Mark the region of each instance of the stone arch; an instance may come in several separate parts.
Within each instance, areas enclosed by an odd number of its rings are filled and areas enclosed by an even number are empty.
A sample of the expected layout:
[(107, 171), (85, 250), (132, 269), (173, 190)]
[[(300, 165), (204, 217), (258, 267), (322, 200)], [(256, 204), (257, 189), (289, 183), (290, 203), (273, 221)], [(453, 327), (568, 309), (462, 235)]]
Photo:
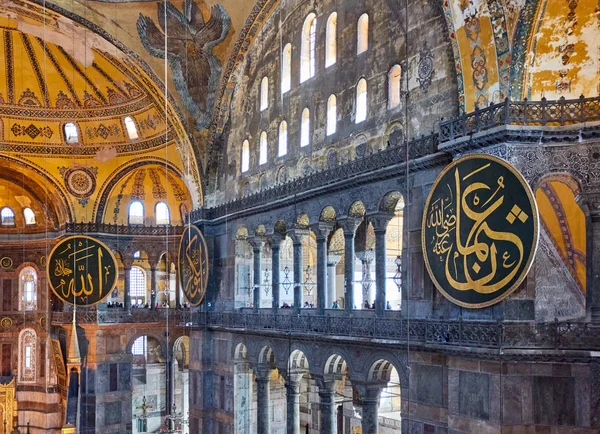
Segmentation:
[(258, 354), (257, 363), (275, 368), (276, 366), (276, 360), (274, 351), (271, 346), (267, 345), (263, 345), (260, 350)]
[(245, 344), (241, 342), (234, 346), (233, 360), (237, 362), (246, 361), (248, 361), (248, 350)]
[(288, 366), (290, 370), (309, 370), (309, 364), (308, 359), (304, 351), (300, 349), (296, 349), (291, 352), (288, 361)]
[(138, 331), (130, 338), (126, 347), (126, 353), (130, 354), (132, 352), (132, 348), (135, 341), (140, 337), (146, 336), (151, 337), (155, 339), (159, 342), (161, 351), (163, 356), (167, 354), (168, 349), (167, 344), (163, 337), (155, 332), (150, 330), (146, 330), (142, 331)]
[(172, 349), (172, 354), (173, 358), (177, 360), (180, 365), (181, 369), (189, 368), (190, 346), (190, 338), (186, 335), (182, 335), (177, 338), (173, 344)]
[(328, 205), (322, 208), (319, 218), (319, 221), (324, 222), (328, 222), (330, 223), (335, 221), (337, 217), (335, 209), (330, 205)]
[(350, 206), (348, 209), (348, 214), (350, 217), (354, 217), (361, 218), (365, 216), (366, 210), (364, 203), (361, 201), (354, 201)]
[(256, 236), (265, 236), (266, 234), (266, 230), (265, 225), (261, 224), (259, 224), (254, 231)]
[(283, 236), (285, 236), (287, 232), (287, 226), (284, 220), (280, 219), (279, 221), (278, 219), (274, 226), (274, 232), (275, 232)]
[(296, 228), (304, 229), (308, 228), (310, 224), (310, 220), (308, 214), (304, 212), (302, 212), (297, 216), (296, 221)]
[(391, 353), (380, 351), (376, 351), (367, 358), (361, 370), (365, 377), (361, 380), (368, 382), (390, 382), (391, 367), (392, 368), (396, 369), (403, 387), (408, 387), (408, 383), (409, 377), (406, 363), (401, 360), (395, 355)]
[(399, 206), (404, 206), (404, 198), (402, 194), (398, 191), (392, 191), (384, 195), (379, 204), (379, 210), (389, 215), (393, 215)]

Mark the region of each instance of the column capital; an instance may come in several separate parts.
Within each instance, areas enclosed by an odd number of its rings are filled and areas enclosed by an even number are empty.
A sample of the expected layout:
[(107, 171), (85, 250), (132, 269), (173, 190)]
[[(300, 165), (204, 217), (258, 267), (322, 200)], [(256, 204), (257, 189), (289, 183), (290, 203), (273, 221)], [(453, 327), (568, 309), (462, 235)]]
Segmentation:
[(333, 266), (337, 265), (340, 261), (342, 257), (342, 255), (340, 254), (328, 254), (327, 257), (327, 265), (329, 266)]
[(369, 401), (378, 400), (383, 389), (387, 387), (387, 383), (383, 382), (357, 382), (355, 381), (351, 383), (355, 389), (359, 392), (360, 396), (363, 401)]
[(373, 250), (364, 250), (366, 251), (361, 251), (355, 252), (356, 257), (362, 261), (363, 262), (372, 262), (375, 258), (375, 251)]
[(135, 259), (131, 257), (122, 257), (121, 261), (125, 270), (130, 270), (132, 267)]
[(378, 213), (367, 216), (368, 220), (372, 225), (375, 233), (381, 232), (385, 233), (388, 225), (394, 216), (393, 214), (386, 213), (382, 212), (378, 212)]
[(256, 381), (258, 382), (260, 381), (267, 382), (271, 379), (270, 378), (271, 371), (275, 368), (271, 366), (264, 364), (260, 364), (258, 365), (253, 367), (254, 373), (255, 371)]
[(339, 222), (344, 232), (344, 236), (354, 236), (357, 228), (358, 228), (364, 219), (363, 217), (347, 217)]
[(317, 239), (321, 239), (326, 238), (333, 229), (334, 226), (333, 223), (325, 222), (319, 222), (312, 225), (311, 226), (312, 231), (315, 233)]
[(262, 250), (263, 247), (267, 239), (263, 236), (253, 236), (247, 238), (248, 243), (252, 246), (253, 250)]
[(269, 243), (272, 249), (278, 249), (285, 238), (285, 235), (278, 232), (273, 232), (275, 233), (270, 234), (267, 236), (267, 240)]
[(600, 220), (600, 190), (592, 191), (582, 192), (576, 197), (576, 201), (582, 208), (585, 214), (589, 215), (593, 220)]
[(335, 393), (336, 384), (339, 379), (337, 375), (331, 374), (325, 375), (317, 375), (313, 377), (319, 388), (319, 394), (330, 394)]
[(306, 228), (295, 228), (287, 231), (287, 235), (292, 239), (294, 245), (295, 244), (302, 244), (302, 243), (305, 238), (309, 234), (309, 230)]

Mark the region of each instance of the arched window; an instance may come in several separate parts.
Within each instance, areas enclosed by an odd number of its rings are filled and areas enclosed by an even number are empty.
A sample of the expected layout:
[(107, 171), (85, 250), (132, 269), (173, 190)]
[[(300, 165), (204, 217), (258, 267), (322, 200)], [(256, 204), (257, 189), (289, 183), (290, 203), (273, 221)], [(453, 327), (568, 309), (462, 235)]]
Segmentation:
[(146, 276), (144, 271), (141, 267), (133, 266), (130, 271), (130, 294), (131, 302), (136, 305), (145, 304), (146, 300)]
[(328, 137), (336, 132), (337, 116), (336, 97), (335, 95), (331, 95), (328, 100), (327, 105), (327, 125), (326, 129), (327, 135)]
[(67, 144), (73, 144), (78, 143), (78, 132), (77, 127), (74, 122), (70, 122), (65, 124), (63, 128), (64, 132), (65, 139)]
[(10, 226), (15, 225), (15, 215), (13, 211), (10, 207), (4, 207), (0, 212), (0, 221), (1, 225), (5, 225)]
[(355, 123), (359, 123), (365, 120), (367, 116), (367, 83), (365, 79), (361, 78), (358, 83), (356, 89), (356, 114)]
[(357, 28), (357, 55), (358, 55), (368, 50), (368, 40), (369, 18), (366, 13), (359, 18)]
[(336, 63), (337, 53), (337, 13), (333, 12), (329, 17), (327, 22), (326, 31), (325, 61), (325, 66), (326, 68)]
[(301, 71), (300, 82), (302, 83), (315, 75), (315, 58), (316, 36), (316, 17), (314, 13), (310, 13), (306, 18), (303, 26), (301, 46)]
[(19, 382), (36, 382), (36, 332), (32, 329), (25, 329), (21, 331), (19, 338)]
[(129, 207), (129, 224), (144, 224), (144, 207), (141, 201), (132, 201)]
[(168, 206), (165, 202), (157, 202), (155, 209), (155, 213), (156, 225), (166, 225), (170, 224), (170, 214)]
[(24, 220), (26, 225), (35, 225), (36, 221), (35, 214), (31, 208), (27, 207), (23, 209), (23, 214)]
[(134, 140), (138, 138), (138, 133), (136, 125), (134, 121), (131, 117), (127, 116), (126, 118), (125, 116), (124, 122), (129, 138), (129, 139)]
[(262, 82), (261, 80), (260, 95), (260, 111), (265, 111), (268, 107), (269, 102), (268, 95), (268, 77), (263, 77)]
[(302, 113), (301, 128), (301, 147), (308, 146), (310, 143), (310, 112), (308, 108), (305, 108)]
[(259, 157), (259, 165), (261, 165), (267, 163), (267, 153), (268, 147), (267, 136), (266, 132), (263, 131), (260, 136)]
[(19, 311), (37, 310), (37, 272), (31, 267), (29, 266), (22, 269), (19, 275)]
[(291, 89), (291, 56), (292, 48), (290, 43), (285, 45), (282, 54), (281, 79), (281, 93), (283, 94), (287, 92)]
[(250, 151), (249, 146), (249, 142), (248, 140), (244, 140), (242, 147), (241, 162), (241, 172), (243, 173), (248, 171), (249, 169)]
[(395, 65), (388, 71), (388, 108), (391, 109), (399, 106), (400, 102), (401, 78), (401, 69), (400, 65)]
[(282, 121), (280, 124), (279, 129), (279, 138), (278, 155), (279, 157), (283, 156), (287, 154), (287, 125), (286, 121)]
[(132, 354), (135, 355), (140, 355), (145, 356), (146, 354), (147, 342), (147, 336), (139, 336), (134, 342), (132, 346)]

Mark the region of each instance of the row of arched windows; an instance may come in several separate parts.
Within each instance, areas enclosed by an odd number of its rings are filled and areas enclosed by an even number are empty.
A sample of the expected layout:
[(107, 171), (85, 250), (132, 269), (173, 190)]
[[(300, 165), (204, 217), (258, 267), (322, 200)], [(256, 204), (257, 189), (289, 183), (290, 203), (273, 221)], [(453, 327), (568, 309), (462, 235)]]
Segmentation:
[[(0, 226), (15, 226), (15, 214), (12, 208), (5, 206), (0, 211)], [(35, 214), (31, 208), (25, 207), (23, 210), (23, 218), (26, 225), (36, 225), (36, 219)]]
[[(140, 200), (135, 200), (130, 203), (128, 213), (129, 220), (129, 224), (144, 224), (144, 205)], [(155, 206), (155, 225), (166, 225), (170, 224), (170, 213), (168, 205), (164, 202), (158, 202)]]
[[(77, 125), (73, 122), (67, 122), (63, 127), (64, 136), (67, 144), (74, 144), (79, 143), (79, 135)], [(135, 140), (139, 138), (138, 131), (135, 122), (132, 117), (128, 116), (123, 119), (123, 120), (128, 136), (130, 140)]]
[[(391, 67), (388, 73), (388, 108), (394, 108), (400, 105), (401, 77), (401, 66), (397, 64)], [(355, 123), (359, 124), (367, 119), (368, 103), (367, 80), (361, 77), (356, 86), (355, 117)], [(331, 136), (337, 132), (337, 95), (331, 94), (327, 101), (326, 124), (326, 135)], [(306, 108), (302, 111), (300, 138), (300, 146), (304, 147), (310, 144), (310, 110)], [(281, 121), (279, 129), (278, 157), (286, 155), (288, 151), (288, 126), (286, 121)], [(267, 134), (264, 130), (260, 135), (259, 142), (259, 165), (267, 164), (268, 159), (268, 143)], [(242, 144), (241, 167), (241, 173), (248, 171), (250, 166), (250, 142), (246, 139)], [(268, 94), (268, 80), (266, 76), (262, 81), (261, 87), (266, 86), (261, 93), (261, 110), (264, 102), (268, 107), (268, 99), (262, 97)]]

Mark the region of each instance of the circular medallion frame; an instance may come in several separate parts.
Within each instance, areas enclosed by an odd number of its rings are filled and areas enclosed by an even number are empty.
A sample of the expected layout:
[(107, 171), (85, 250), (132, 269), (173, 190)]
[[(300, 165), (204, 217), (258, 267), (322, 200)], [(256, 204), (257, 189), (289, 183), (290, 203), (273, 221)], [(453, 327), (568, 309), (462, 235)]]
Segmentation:
[(178, 265), (179, 281), (186, 300), (193, 306), (198, 306), (203, 300), (206, 292), (208, 281), (208, 252), (206, 242), (202, 233), (194, 224), (186, 227), (181, 236), (178, 253)]
[[(112, 292), (118, 281), (118, 264), (112, 251), (102, 242), (92, 237), (84, 235), (72, 235), (61, 240), (56, 244), (48, 256), (46, 271), (49, 286), (57, 297), (65, 303), (79, 307), (88, 307), (93, 306), (105, 300)], [(99, 294), (94, 285), (95, 281), (99, 283), (100, 290)], [(97, 276), (92, 276), (91, 272), (102, 270)], [(95, 246), (99, 248), (95, 251), (91, 250)], [(73, 276), (69, 282), (65, 281), (71, 276)], [(96, 245), (90, 247), (90, 242)], [(65, 287), (68, 292), (65, 296)], [(86, 261), (78, 264), (80, 260)]]
[(90, 196), (96, 190), (96, 183), (95, 174), (89, 169), (84, 167), (70, 168), (64, 173), (65, 185), (70, 194), (80, 199), (84, 199)]
[[(534, 195), (528, 183), (514, 167), (504, 160), (488, 154), (470, 154), (457, 159), (444, 169), (435, 180), (425, 203), (421, 228), (421, 241), (424, 260), (428, 272), (436, 288), (453, 303), (466, 308), (484, 308), (500, 302), (516, 290), (528, 273), (535, 257), (539, 239), (539, 215)], [(469, 183), (463, 188), (464, 181)]]

